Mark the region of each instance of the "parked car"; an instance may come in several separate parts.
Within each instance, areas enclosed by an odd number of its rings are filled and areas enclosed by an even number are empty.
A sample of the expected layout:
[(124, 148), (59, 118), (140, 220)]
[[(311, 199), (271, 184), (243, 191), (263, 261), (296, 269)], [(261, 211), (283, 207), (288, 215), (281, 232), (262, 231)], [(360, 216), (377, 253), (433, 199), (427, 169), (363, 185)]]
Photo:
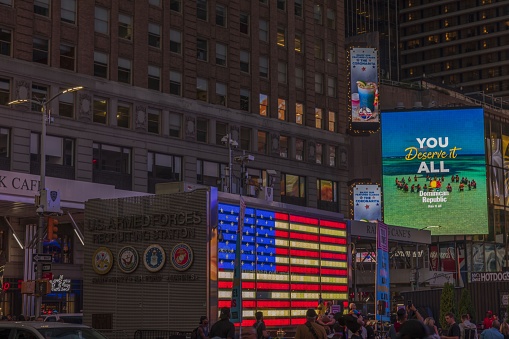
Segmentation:
[(57, 313), (53, 314), (50, 314), (42, 315), (44, 323), (45, 322), (59, 322), (59, 321), (67, 323), (82, 324), (83, 322), (83, 314), (81, 313)]
[(59, 339), (63, 338), (68, 339), (108, 339), (92, 328), (84, 325), (58, 322), (50, 322), (30, 321), (14, 322), (2, 321), (0, 324), (0, 338), (5, 339)]

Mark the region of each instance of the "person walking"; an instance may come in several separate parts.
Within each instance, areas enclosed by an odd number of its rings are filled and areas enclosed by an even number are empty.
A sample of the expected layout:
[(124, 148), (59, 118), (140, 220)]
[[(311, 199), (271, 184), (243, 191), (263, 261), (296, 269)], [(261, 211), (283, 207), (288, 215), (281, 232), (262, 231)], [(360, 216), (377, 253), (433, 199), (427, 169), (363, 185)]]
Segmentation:
[(450, 312), (445, 315), (445, 319), (448, 325), (449, 325), (449, 329), (447, 333), (447, 335), (441, 335), (441, 339), (460, 339), (461, 333), (461, 331), (458, 324), (455, 322), (455, 318), (453, 313)]
[(230, 308), (222, 308), (220, 312), (220, 320), (215, 323), (212, 327), (209, 334), (210, 338), (215, 339), (221, 339), (219, 338), (228, 339), (235, 339), (235, 328), (234, 324), (230, 320)]
[(308, 309), (306, 313), (306, 322), (296, 327), (295, 339), (327, 339), (327, 337), (324, 327), (316, 323), (317, 314), (314, 309)]
[(256, 335), (257, 339), (266, 339), (270, 337), (270, 335), (266, 329), (266, 327), (265, 323), (263, 319), (263, 312), (259, 311), (255, 313), (256, 322), (252, 325), (256, 330)]
[(493, 321), (490, 328), (484, 330), (480, 335), (481, 339), (504, 339), (504, 335), (499, 331), (500, 326), (500, 322), (497, 320), (493, 320)]

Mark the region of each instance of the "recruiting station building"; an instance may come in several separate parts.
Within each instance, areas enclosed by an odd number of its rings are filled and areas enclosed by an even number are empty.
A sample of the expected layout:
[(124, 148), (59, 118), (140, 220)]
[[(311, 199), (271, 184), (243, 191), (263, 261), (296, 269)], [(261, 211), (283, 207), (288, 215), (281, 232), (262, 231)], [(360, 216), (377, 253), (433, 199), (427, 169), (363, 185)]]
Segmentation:
[[(84, 322), (100, 329), (123, 331), (129, 335), (140, 329), (156, 329), (178, 331), (190, 331), (197, 326), (200, 316), (207, 315), (213, 324), (217, 319), (219, 307), (230, 307), (239, 213), (239, 196), (225, 193), (219, 194), (213, 189), (196, 189), (191, 192), (106, 200), (91, 200), (86, 203), (84, 220), (86, 242), (84, 272)], [(306, 309), (317, 307), (319, 299), (341, 303), (348, 299), (347, 228), (340, 214), (270, 202), (244, 197), (246, 204), (241, 247), (243, 325), (252, 325), (256, 311), (264, 312), (266, 325), (276, 327), (293, 326), (304, 322)]]

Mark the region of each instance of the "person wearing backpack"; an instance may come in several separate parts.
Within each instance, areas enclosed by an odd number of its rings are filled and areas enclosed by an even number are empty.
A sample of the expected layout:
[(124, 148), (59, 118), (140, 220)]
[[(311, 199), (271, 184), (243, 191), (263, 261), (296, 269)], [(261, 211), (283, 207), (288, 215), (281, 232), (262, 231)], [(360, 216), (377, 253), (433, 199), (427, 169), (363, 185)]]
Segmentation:
[(308, 309), (306, 313), (306, 322), (303, 324), (297, 326), (295, 335), (295, 339), (328, 339), (324, 328), (316, 322), (317, 314), (315, 309)]
[(268, 331), (266, 330), (266, 326), (263, 320), (263, 312), (259, 311), (255, 313), (256, 322), (252, 325), (256, 330), (256, 338), (259, 339), (269, 339), (270, 335)]
[(459, 325), (461, 333), (460, 339), (477, 339), (477, 329), (476, 325), (471, 323), (468, 314), (463, 314), (461, 317), (461, 321), (462, 321)]

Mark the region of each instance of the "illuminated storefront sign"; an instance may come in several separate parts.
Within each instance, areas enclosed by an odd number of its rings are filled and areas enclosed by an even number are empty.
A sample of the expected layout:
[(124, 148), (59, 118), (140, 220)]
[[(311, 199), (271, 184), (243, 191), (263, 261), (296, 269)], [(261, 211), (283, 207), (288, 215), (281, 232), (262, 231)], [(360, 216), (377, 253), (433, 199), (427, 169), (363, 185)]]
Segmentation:
[[(256, 311), (263, 311), (266, 326), (278, 326), (298, 324), (304, 322), (306, 309), (317, 307), (320, 296), (326, 301), (343, 301), (348, 299), (347, 270), (347, 254), (346, 223), (306, 217), (247, 207), (245, 214), (241, 248), (243, 325), (252, 325)], [(218, 247), (219, 307), (230, 307), (235, 255), (236, 232), (240, 207), (227, 204), (219, 204), (218, 222), (219, 242)]]
[(353, 200), (354, 220), (360, 220), (373, 222), (377, 220), (381, 220), (381, 189), (379, 185), (354, 185), (353, 190)]
[(461, 108), (405, 111), (384, 111), (382, 123), (382, 160), (384, 204), (384, 222), (388, 224), (422, 229), (427, 228), (435, 235), (476, 234), (488, 234), (486, 175), (484, 132), (484, 116), (482, 108)]
[(51, 280), (50, 281), (52, 288), (51, 286), (51, 291), (54, 292), (66, 292), (70, 291), (71, 285), (71, 280), (69, 279), (64, 279), (63, 275), (60, 275), (59, 278)]

